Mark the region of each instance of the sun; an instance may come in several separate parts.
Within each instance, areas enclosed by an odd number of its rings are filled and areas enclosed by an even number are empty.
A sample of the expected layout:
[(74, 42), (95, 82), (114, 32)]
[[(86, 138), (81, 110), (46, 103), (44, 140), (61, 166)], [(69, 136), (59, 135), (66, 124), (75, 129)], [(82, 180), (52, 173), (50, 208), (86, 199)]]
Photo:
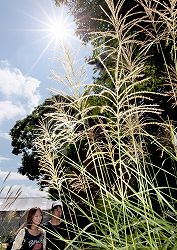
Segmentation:
[(62, 11), (57, 17), (56, 15), (52, 18), (48, 16), (47, 16), (48, 21), (44, 23), (44, 29), (43, 29), (51, 40), (56, 43), (59, 42), (67, 42), (67, 41), (70, 37), (74, 38), (74, 22), (70, 20), (68, 16), (64, 16)]
[(56, 49), (59, 47), (67, 45), (72, 45), (72, 41), (75, 40), (79, 41), (75, 34), (76, 29), (76, 25), (74, 21), (72, 16), (68, 14), (68, 12), (67, 7), (63, 5), (59, 7), (57, 7), (52, 4), (51, 3), (51, 7), (49, 12), (48, 9), (44, 9), (41, 5), (40, 7), (41, 13), (38, 13), (41, 15), (36, 16), (25, 13), (24, 14), (29, 17), (33, 20), (33, 27), (31, 28), (23, 29), (23, 31), (36, 33), (39, 34), (39, 38), (40, 39), (36, 40), (36, 43), (42, 42), (44, 45), (44, 39), (45, 41), (45, 46), (41, 51), (41, 52), (32, 66), (32, 68), (34, 68), (44, 54), (50, 49)]
[(67, 31), (67, 28), (64, 22), (56, 22), (52, 23), (50, 28), (49, 31), (50, 32), (52, 37), (53, 37), (53, 40), (57, 41), (61, 39), (62, 40), (67, 37), (67, 34), (68, 36), (66, 29)]

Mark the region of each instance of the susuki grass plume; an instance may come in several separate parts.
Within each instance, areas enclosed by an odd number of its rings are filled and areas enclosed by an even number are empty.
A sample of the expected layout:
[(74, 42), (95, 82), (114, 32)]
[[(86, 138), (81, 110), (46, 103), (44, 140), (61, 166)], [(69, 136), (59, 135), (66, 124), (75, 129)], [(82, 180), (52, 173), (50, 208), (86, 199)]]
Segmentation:
[(13, 210), (15, 202), (17, 201), (21, 194), (22, 193), (21, 188), (19, 188), (16, 190), (12, 187), (14, 186), (6, 186), (6, 184), (11, 173), (9, 172), (2, 181), (2, 182), (0, 185), (0, 195), (1, 197), (0, 202), (0, 220), (1, 228), (0, 233), (1, 231), (1, 242), (2, 244), (5, 243), (11, 238), (12, 238), (16, 235), (19, 217), (17, 220), (17, 212)]

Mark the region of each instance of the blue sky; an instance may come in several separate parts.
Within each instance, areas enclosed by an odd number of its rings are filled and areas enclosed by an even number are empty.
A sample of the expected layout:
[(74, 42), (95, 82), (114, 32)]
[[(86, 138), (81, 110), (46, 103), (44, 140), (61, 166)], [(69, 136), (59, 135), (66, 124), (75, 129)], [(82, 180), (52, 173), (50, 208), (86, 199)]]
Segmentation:
[[(2, 0), (0, 3), (0, 91), (0, 186), (3, 182), (3, 180), (10, 170), (11, 174), (5, 183), (4, 189), (0, 195), (4, 195), (9, 186), (13, 185), (14, 191), (22, 186), (23, 195), (28, 196), (33, 196), (40, 195), (37, 187), (34, 182), (30, 181), (25, 177), (18, 174), (17, 170), (20, 165), (21, 158), (13, 155), (12, 152), (11, 142), (8, 133), (17, 120), (24, 118), (28, 114), (38, 105), (42, 103), (44, 99), (51, 96), (51, 89), (56, 89), (60, 91), (66, 91), (70, 93), (66, 86), (62, 82), (56, 83), (51, 77), (51, 71), (54, 70), (60, 74), (65, 75), (61, 64), (56, 58), (61, 58), (63, 51), (63, 45), (69, 47), (74, 59), (77, 70), (78, 72), (78, 67), (82, 67), (85, 62), (85, 58), (91, 54), (91, 45), (84, 46), (78, 38), (74, 36), (75, 25), (72, 17), (68, 15), (66, 7), (59, 8), (54, 5), (54, 1), (48, 0)], [(55, 29), (53, 29), (54, 18), (65, 20), (64, 23), (67, 26), (56, 39)], [(92, 67), (86, 66), (83, 78), (83, 83), (89, 83), (92, 79)], [(57, 40), (61, 34), (65, 34), (61, 40)], [(79, 79), (82, 77), (76, 75)]]

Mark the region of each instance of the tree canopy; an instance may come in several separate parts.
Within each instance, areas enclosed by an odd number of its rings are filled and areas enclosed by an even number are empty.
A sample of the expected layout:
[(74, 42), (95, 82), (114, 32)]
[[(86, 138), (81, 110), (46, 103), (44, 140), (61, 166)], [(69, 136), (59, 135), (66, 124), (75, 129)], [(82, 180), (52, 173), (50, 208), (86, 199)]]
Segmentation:
[(57, 95), (45, 100), (43, 103), (35, 108), (34, 111), (25, 118), (21, 120), (17, 121), (13, 128), (9, 131), (12, 138), (12, 146), (13, 148), (12, 153), (16, 155), (21, 155), (21, 165), (17, 171), (23, 175), (25, 175), (31, 180), (36, 180), (40, 181), (39, 185), (42, 187), (46, 185), (45, 181), (41, 181), (48, 179), (44, 172), (40, 170), (39, 163), (39, 159), (36, 153), (35, 139), (39, 132), (42, 120), (46, 120), (47, 114), (54, 112), (56, 108), (54, 104), (56, 101), (61, 104), (62, 107), (64, 102), (65, 104), (71, 100), (71, 97), (64, 97)]
[[(51, 192), (56, 191), (59, 198), (62, 193), (68, 212), (70, 225), (77, 225), (73, 231), (77, 233), (74, 244), (81, 248), (85, 245), (90, 246), (89, 241), (98, 249), (136, 248), (141, 249), (158, 249), (174, 245), (173, 237), (177, 227), (168, 222), (168, 209), (176, 214), (177, 198), (176, 186), (177, 182), (176, 148), (175, 143), (176, 131), (176, 108), (175, 104), (176, 82), (176, 47), (173, 35), (166, 21), (174, 22), (175, 4), (170, 7), (159, 1), (138, 1), (142, 6), (146, 15), (137, 14), (137, 9), (129, 11), (122, 17), (121, 6), (125, 1), (118, 1), (118, 6), (112, 1), (107, 1), (111, 15), (106, 17), (106, 25), (93, 36), (94, 40), (95, 57), (92, 62), (99, 66), (100, 73), (95, 82), (87, 87), (84, 93), (76, 97), (60, 96), (53, 97), (35, 109), (25, 122), (18, 122), (11, 132), (13, 145), (16, 153), (22, 153), (24, 157), (28, 157), (26, 161), (29, 168), (34, 168), (30, 164), (30, 156), (38, 160), (36, 167), (39, 171), (34, 173), (27, 168), (23, 169), (25, 174), (30, 171), (30, 177), (42, 179), (41, 185), (49, 185)], [(93, 234), (87, 231), (91, 224), (96, 228)], [(84, 215), (78, 223), (78, 213)], [(85, 216), (88, 220), (86, 225), (83, 223)], [(95, 1), (89, 1), (90, 5)]]
[[(73, 99), (70, 97), (64, 97), (58, 96), (47, 100), (36, 108), (33, 112), (24, 119), (17, 122), (11, 130), (13, 153), (16, 154), (22, 154), (22, 165), (19, 169), (20, 174), (26, 175), (31, 179), (43, 179), (44, 182), (41, 182), (41, 186), (45, 185), (45, 180), (49, 180), (47, 176), (44, 172), (40, 170), (39, 163), (39, 159), (36, 153), (36, 147), (34, 142), (39, 130), (41, 124), (41, 120), (46, 120), (46, 117), (51, 113), (57, 110), (60, 112), (59, 106), (67, 108), (66, 104)], [(163, 57), (167, 55), (166, 60), (169, 64), (171, 60), (169, 56), (170, 44), (168, 46), (164, 45), (167, 49), (165, 54), (163, 54), (157, 49), (159, 44), (152, 44), (151, 52), (154, 50), (153, 56), (149, 58), (144, 71), (144, 75), (148, 79), (140, 84), (136, 85), (137, 91), (149, 90), (148, 98), (142, 97), (136, 98), (136, 104), (141, 106), (143, 104), (150, 105), (153, 103), (159, 105), (162, 110), (160, 121), (164, 120), (166, 121), (170, 120), (175, 127), (176, 121), (176, 106), (172, 110), (173, 100), (170, 96), (171, 85), (169, 84), (163, 85), (166, 81), (166, 73), (162, 73), (166, 66), (164, 62)], [(98, 63), (97, 67), (101, 67), (100, 73), (95, 80), (94, 94), (96, 94), (89, 97), (89, 103), (93, 106), (90, 113), (95, 118), (89, 120), (87, 125), (91, 129), (95, 123), (97, 115), (103, 113), (101, 106), (111, 106), (113, 102), (112, 96), (106, 90), (106, 98), (98, 98), (97, 95), (104, 90), (102, 88), (114, 90), (115, 86), (105, 67), (109, 68), (109, 72), (114, 72), (116, 63), (116, 54), (110, 57), (105, 45), (103, 42), (105, 36), (101, 36), (97, 39), (103, 44), (103, 50), (100, 54), (100, 61), (95, 61), (99, 59), (96, 57), (94, 63)], [(110, 14), (111, 10), (107, 5), (106, 1), (67, 1), (67, 3), (78, 21), (78, 25), (91, 25), (91, 29), (86, 26), (85, 32), (89, 33), (89, 29), (97, 30), (101, 29), (101, 32), (105, 30), (111, 30), (113, 27), (103, 20), (102, 21), (94, 20), (89, 23), (88, 20), (91, 20), (90, 15), (102, 20), (106, 16), (104, 11), (98, 11), (99, 5), (102, 4), (104, 9)], [(137, 44), (142, 38), (147, 39), (146, 35), (140, 35), (134, 41), (136, 45), (135, 48), (127, 48), (127, 52), (124, 50), (124, 56), (119, 63), (131, 63), (138, 58), (142, 58), (138, 53), (141, 44)], [(129, 12), (129, 10), (137, 4), (137, 1), (127, 1), (114, 1), (114, 7), (115, 9), (117, 4), (117, 18), (122, 17), (125, 11)], [(135, 28), (130, 29), (127, 34), (125, 28), (124, 32), (126, 33), (125, 38), (123, 33), (121, 34), (125, 40), (124, 41), (128, 46), (130, 42), (125, 39), (134, 37), (134, 32), (138, 26), (138, 29), (143, 26), (150, 30), (150, 25), (145, 19), (145, 24), (142, 25), (142, 20), (137, 26), (135, 22)], [(73, 160), (77, 162), (78, 160), (75, 153), (73, 145), (64, 146), (64, 148)], [(147, 130), (153, 133), (163, 132), (155, 125), (147, 126)], [(143, 118), (159, 121), (159, 116), (146, 113)], [(108, 42), (110, 51), (120, 44), (114, 39)], [(133, 84), (133, 81), (128, 81), (119, 90), (120, 97), (121, 94), (127, 86)], [(83, 159), (84, 159), (87, 151), (87, 147), (81, 147)], [(135, 49), (134, 57), (128, 58), (129, 54), (128, 54), (131, 49)], [(104, 114), (111, 119), (111, 114), (108, 109), (104, 109)], [(151, 91), (156, 91), (164, 95), (152, 95)], [(136, 13), (140, 8), (140, 4), (137, 5), (139, 6), (132, 10)], [(132, 22), (133, 17), (138, 15), (131, 13), (131, 19), (128, 20)], [(79, 114), (77, 109), (71, 111), (75, 114)], [(83, 145), (84, 141), (80, 140), (78, 144)], [(134, 105), (134, 100), (128, 103), (130, 105)], [(82, 130), (82, 126), (80, 126), (77, 130)], [(78, 16), (79, 15), (83, 16), (85, 20)], [(80, 29), (81, 34), (84, 29)], [(139, 80), (143, 76), (138, 76)], [(134, 91), (134, 87), (132, 87), (132, 92)], [(87, 16), (83, 14), (87, 12)], [(129, 71), (133, 69), (125, 69)], [(88, 88), (85, 94), (87, 95)], [(58, 3), (62, 1), (55, 1)], [(68, 163), (68, 169), (70, 168)], [(59, 121), (54, 122), (60, 122), (60, 118)]]

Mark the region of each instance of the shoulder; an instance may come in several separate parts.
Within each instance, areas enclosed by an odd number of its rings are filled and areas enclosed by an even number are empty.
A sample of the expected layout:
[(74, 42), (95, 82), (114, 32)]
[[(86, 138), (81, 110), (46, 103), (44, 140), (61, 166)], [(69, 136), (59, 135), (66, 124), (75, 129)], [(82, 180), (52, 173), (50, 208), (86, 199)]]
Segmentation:
[(24, 236), (26, 232), (27, 228), (25, 227), (23, 228), (22, 228), (18, 231), (17, 235)]
[(44, 234), (45, 236), (46, 232), (45, 229), (41, 227), (40, 230), (41, 234)]
[(58, 225), (62, 228), (66, 228), (66, 223), (63, 221), (60, 221), (62, 222)]
[(50, 222), (48, 221), (49, 222), (45, 222), (42, 227), (43, 229), (47, 229), (51, 227), (52, 226)]
[(60, 225), (66, 225), (65, 221), (62, 220), (60, 223)]
[(47, 226), (51, 224), (50, 223), (48, 220), (47, 222), (43, 223), (43, 226)]
[(22, 243), (24, 239), (25, 235), (25, 228), (23, 228), (19, 230), (14, 240), (12, 248), (13, 250), (18, 249), (20, 249), (22, 247)]

